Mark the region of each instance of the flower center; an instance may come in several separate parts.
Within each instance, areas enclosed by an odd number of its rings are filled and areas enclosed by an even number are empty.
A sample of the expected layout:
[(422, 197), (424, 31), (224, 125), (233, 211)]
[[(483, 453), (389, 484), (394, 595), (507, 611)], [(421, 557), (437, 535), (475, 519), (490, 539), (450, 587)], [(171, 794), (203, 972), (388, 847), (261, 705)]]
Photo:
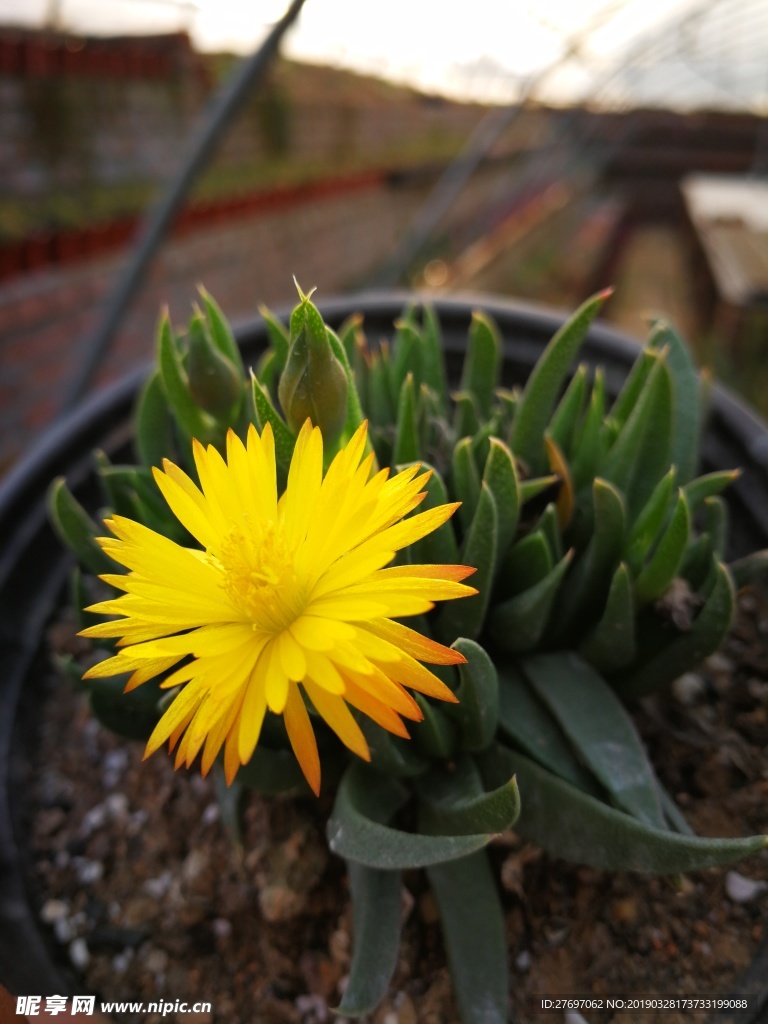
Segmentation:
[(277, 634), (284, 630), (301, 615), (306, 604), (305, 592), (295, 572), (295, 553), (289, 549), (280, 526), (272, 521), (255, 524), (246, 520), (242, 526), (233, 526), (222, 541), (217, 562), (223, 574), (223, 588), (257, 630)]

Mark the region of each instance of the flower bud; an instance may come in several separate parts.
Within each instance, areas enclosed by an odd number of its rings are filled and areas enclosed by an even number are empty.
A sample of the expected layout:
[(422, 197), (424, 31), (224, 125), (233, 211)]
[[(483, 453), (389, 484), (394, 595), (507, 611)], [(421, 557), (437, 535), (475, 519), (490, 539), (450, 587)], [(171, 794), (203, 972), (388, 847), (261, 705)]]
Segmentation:
[(346, 421), (348, 381), (344, 367), (333, 352), (322, 317), (309, 298), (299, 290), (301, 301), (292, 313), (290, 321), (290, 347), (285, 368), (279, 382), (278, 395), (289, 426), (297, 434), (308, 417), (320, 429), (326, 444), (331, 444), (338, 439)]
[(213, 343), (206, 323), (201, 315), (197, 314), (191, 319), (189, 327), (189, 350), (187, 367), (190, 393), (195, 402), (203, 409), (218, 419), (227, 419), (243, 391), (243, 383), (237, 368), (231, 362)]

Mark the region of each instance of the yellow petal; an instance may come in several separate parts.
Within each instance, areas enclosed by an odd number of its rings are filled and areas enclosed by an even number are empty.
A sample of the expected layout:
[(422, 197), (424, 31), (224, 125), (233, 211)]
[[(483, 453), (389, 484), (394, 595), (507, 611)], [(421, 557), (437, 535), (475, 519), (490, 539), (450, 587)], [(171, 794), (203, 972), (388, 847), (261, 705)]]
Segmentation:
[(298, 686), (290, 685), (284, 713), (285, 724), (290, 742), (305, 777), (315, 795), (319, 796), (321, 780), (321, 770), (316, 741), (308, 712)]

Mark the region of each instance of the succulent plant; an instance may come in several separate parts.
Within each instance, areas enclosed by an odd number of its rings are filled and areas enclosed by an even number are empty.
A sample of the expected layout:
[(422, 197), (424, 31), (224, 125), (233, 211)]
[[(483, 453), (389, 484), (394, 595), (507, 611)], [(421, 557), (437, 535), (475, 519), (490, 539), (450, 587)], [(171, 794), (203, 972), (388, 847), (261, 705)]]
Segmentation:
[[(398, 563), (471, 564), (477, 594), (408, 621), (423, 634), (455, 648), (464, 663), (435, 669), (459, 700), (454, 705), (415, 695), (423, 717), (403, 740), (361, 715), (360, 722), (373, 758), (368, 766), (320, 736), (321, 754), (338, 784), (328, 830), (329, 846), (348, 861), (355, 928), (355, 955), (340, 1011), (353, 1016), (373, 1008), (384, 994), (395, 966), (400, 932), (401, 870), (424, 866), (436, 897), (462, 1019), (507, 1020), (506, 954), (501, 906), (485, 848), (494, 836), (510, 827), (557, 857), (602, 868), (672, 873), (727, 863), (766, 846), (765, 837), (714, 839), (696, 837), (654, 772), (626, 704), (674, 680), (718, 649), (733, 619), (736, 590), (767, 565), (765, 552), (726, 566), (727, 508), (722, 497), (736, 470), (696, 477), (705, 388), (684, 344), (668, 324), (656, 322), (617, 398), (609, 402), (602, 370), (572, 365), (607, 292), (588, 300), (554, 336), (522, 389), (501, 386), (502, 342), (494, 322), (479, 311), (472, 318), (461, 379), (449, 386), (436, 315), (429, 307), (407, 309), (388, 342), (369, 346), (359, 316), (332, 331), (303, 293), (287, 329), (265, 308), (269, 346), (248, 381), (231, 331), (214, 301), (203, 292), (203, 312), (195, 312), (185, 339), (176, 336), (166, 315), (159, 328), (158, 369), (144, 387), (135, 418), (139, 466), (111, 466), (102, 457), (100, 471), (108, 506), (181, 543), (194, 544), (164, 505), (148, 468), (174, 456), (192, 471), (191, 438), (223, 448), (228, 427), (243, 437), (250, 423), (274, 433), (278, 478), (285, 484), (299, 427), (308, 413), (323, 428), (327, 463), (367, 418), (375, 461), (398, 472), (418, 462), (432, 471), (422, 509), (461, 501), (458, 515), (398, 554)], [(167, 698), (153, 683), (121, 695), (122, 684), (90, 683), (93, 710), (111, 729), (147, 738)], [(289, 793), (302, 792), (301, 774), (287, 752), (280, 720), (267, 720), (267, 737), (237, 777), (234, 786)], [(89, 573), (115, 571), (94, 539), (100, 531), (60, 480), (51, 489), (52, 518)], [(83, 608), (89, 583), (77, 576), (74, 601)]]

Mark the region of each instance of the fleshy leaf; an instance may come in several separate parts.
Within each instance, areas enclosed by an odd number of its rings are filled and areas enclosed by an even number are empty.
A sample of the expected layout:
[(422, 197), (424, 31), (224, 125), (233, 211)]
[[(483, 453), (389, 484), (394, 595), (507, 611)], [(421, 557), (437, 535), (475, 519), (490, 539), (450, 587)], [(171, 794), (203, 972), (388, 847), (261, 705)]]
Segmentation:
[(667, 363), (672, 379), (674, 391), (674, 400), (672, 430), (672, 463), (677, 467), (679, 481), (684, 484), (692, 479), (698, 463), (699, 438), (702, 422), (699, 375), (687, 347), (680, 337), (667, 322), (659, 321), (654, 324), (647, 345), (649, 349), (668, 349)]
[(499, 711), (498, 678), (494, 664), (484, 649), (472, 640), (461, 637), (452, 646), (466, 658), (466, 663), (458, 666), (460, 682), (456, 694), (459, 704), (446, 706), (446, 710), (459, 725), (461, 733), (461, 745), (466, 751), (475, 752), (485, 749), (491, 742), (496, 732)]
[(520, 488), (513, 456), (505, 444), (493, 436), (490, 440), (490, 448), (483, 472), (483, 480), (489, 488), (493, 496), (498, 516), (497, 528), (498, 532), (498, 552), (500, 558), (506, 552), (516, 532), (520, 507)]
[(685, 492), (681, 489), (670, 521), (655, 550), (635, 582), (634, 592), (637, 605), (641, 607), (659, 597), (667, 590), (681, 567), (690, 536), (691, 519)]
[(210, 439), (214, 424), (214, 420), (196, 405), (189, 391), (187, 376), (167, 310), (158, 324), (158, 361), (163, 390), (177, 423), (189, 437), (193, 437), (204, 443)]
[(497, 327), (485, 314), (475, 311), (472, 315), (460, 387), (460, 391), (471, 392), (474, 396), (483, 419), (487, 419), (491, 410), (494, 394), (498, 381), (501, 353), (501, 343)]
[(199, 291), (203, 302), (212, 340), (220, 352), (236, 367), (240, 378), (244, 376), (245, 370), (239, 348), (230, 325), (219, 306), (205, 288), (200, 287)]
[(673, 493), (676, 472), (673, 466), (659, 482), (631, 528), (625, 547), (625, 560), (635, 575), (639, 574), (647, 554), (655, 542), (664, 523), (667, 518)]
[(471, 452), (471, 440), (465, 437), (458, 441), (453, 451), (451, 471), (454, 496), (463, 503), (459, 510), (459, 518), (465, 530), (469, 530), (472, 523), (480, 496), (481, 480)]
[(635, 609), (630, 575), (626, 563), (622, 562), (614, 574), (605, 607), (601, 617), (595, 628), (579, 648), (579, 653), (600, 672), (614, 672), (630, 664), (636, 655), (635, 626)]
[(146, 466), (161, 466), (163, 458), (169, 458), (173, 455), (175, 447), (172, 426), (172, 419), (161, 381), (159, 372), (155, 371), (146, 381), (141, 391), (136, 408), (135, 421), (135, 444), (141, 462)]
[(281, 372), (287, 360), (290, 344), (290, 336), (288, 330), (264, 304), (259, 307), (259, 312), (265, 322), (266, 329), (270, 344), (278, 359), (278, 363)]
[(729, 569), (736, 588), (740, 589), (755, 581), (768, 571), (768, 549), (763, 549), (737, 560), (730, 564)]
[(691, 512), (694, 513), (706, 499), (718, 495), (738, 479), (741, 474), (741, 470), (726, 470), (706, 474), (691, 481), (685, 485), (684, 490)]
[(455, 761), (452, 771), (445, 766), (420, 779), (418, 789), (420, 801), (420, 829), (427, 834), (439, 836), (453, 835), (500, 834), (513, 826), (520, 812), (520, 798), (514, 776), (489, 792), (483, 790), (479, 772), (474, 762), (467, 754)]
[(446, 705), (438, 706), (417, 692), (414, 697), (424, 716), (421, 721), (412, 725), (410, 729), (413, 740), (429, 757), (445, 760), (451, 757), (456, 750), (457, 731), (456, 727), (446, 714)]
[(158, 707), (158, 703), (163, 693), (156, 680), (151, 680), (127, 693), (123, 690), (129, 677), (125, 674), (113, 677), (91, 681), (89, 685), (89, 697), (91, 709), (96, 718), (111, 731), (122, 737), (146, 741), (159, 720), (161, 713)]
[(444, 638), (451, 643), (458, 635), (474, 640), (481, 629), (490, 600), (497, 555), (497, 515), (495, 502), (489, 486), (483, 482), (476, 511), (462, 549), (462, 563), (476, 567), (477, 572), (472, 576), (472, 585), (479, 591), (476, 595), (446, 604), (441, 610), (440, 629)]
[(613, 690), (593, 668), (571, 651), (525, 657), (520, 662), (520, 667), (539, 697), (547, 706), (571, 742), (580, 759), (586, 764), (619, 807), (651, 826), (664, 828), (664, 820), (659, 801), (655, 776), (640, 738), (631, 719)]
[(328, 842), (332, 851), (347, 859), (372, 867), (390, 870), (423, 867), (461, 858), (485, 846), (493, 838), (493, 834), (450, 836), (431, 836), (403, 831), (380, 823), (380, 816), (386, 808), (386, 820), (407, 801), (408, 793), (402, 785), (354, 762), (346, 771), (339, 786), (332, 814), (327, 827)]
[(408, 373), (400, 389), (393, 456), (393, 463), (398, 464), (416, 461), (419, 457), (418, 431), (416, 417), (416, 398), (413, 374)]
[(766, 848), (768, 838), (763, 836), (715, 839), (690, 836), (651, 827), (624, 813), (584, 793), (540, 767), (523, 755), (509, 751), (504, 767), (517, 772), (520, 788), (526, 797), (515, 830), (523, 837), (541, 847), (552, 856), (604, 870), (672, 874), (728, 864)]
[(538, 644), (549, 623), (551, 611), (564, 576), (574, 554), (570, 550), (545, 577), (523, 592), (493, 607), (489, 617), (489, 627), (491, 635), (500, 648), (511, 653), (531, 650)]
[(500, 593), (515, 595), (525, 592), (545, 578), (551, 571), (553, 567), (552, 553), (545, 537), (539, 530), (522, 538), (509, 550), (502, 564), (499, 583)]
[(587, 300), (555, 335), (539, 359), (526, 384), (517, 407), (512, 434), (511, 447), (517, 458), (523, 460), (533, 472), (540, 472), (546, 464), (543, 440), (544, 434), (569, 368), (579, 349), (592, 321), (611, 292), (605, 291)]
[(580, 364), (558, 405), (553, 415), (548, 428), (549, 435), (566, 455), (570, 455), (573, 450), (573, 441), (586, 397), (588, 372), (586, 364)]
[(84, 567), (91, 573), (98, 574), (115, 572), (115, 563), (102, 550), (96, 542), (95, 538), (104, 534), (104, 529), (100, 530), (69, 489), (63, 477), (53, 480), (48, 492), (48, 506), (49, 516), (60, 538), (75, 554)]
[(287, 476), (296, 440), (287, 425), (274, 407), (267, 391), (252, 373), (252, 392), (254, 405), (258, 421), (256, 425), (262, 432), (267, 422), (271, 425), (274, 434), (276, 464), (281, 472)]

